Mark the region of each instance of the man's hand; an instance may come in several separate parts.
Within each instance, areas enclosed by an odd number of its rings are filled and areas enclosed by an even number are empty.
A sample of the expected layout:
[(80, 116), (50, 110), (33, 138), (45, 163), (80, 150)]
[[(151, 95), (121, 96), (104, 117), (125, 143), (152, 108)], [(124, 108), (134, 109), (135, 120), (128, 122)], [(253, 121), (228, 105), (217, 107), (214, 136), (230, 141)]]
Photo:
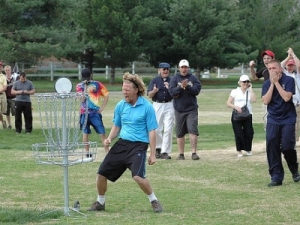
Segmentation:
[(184, 89), (187, 87), (188, 83), (188, 79), (184, 79), (186, 80), (181, 81), (181, 84)]
[(271, 83), (275, 84), (276, 83), (279, 81), (279, 75), (281, 74), (276, 73), (278, 72), (272, 71), (270, 73), (270, 79)]
[(154, 84), (153, 89), (154, 93), (156, 93), (160, 90), (156, 87), (156, 84)]
[(255, 65), (255, 61), (253, 60), (252, 60), (249, 62), (249, 66), (252, 67), (256, 66)]
[(110, 138), (106, 138), (104, 141), (104, 145), (108, 147), (111, 143), (111, 139)]
[(153, 165), (156, 161), (156, 157), (155, 154), (150, 154), (149, 158), (148, 159), (148, 163), (149, 165)]

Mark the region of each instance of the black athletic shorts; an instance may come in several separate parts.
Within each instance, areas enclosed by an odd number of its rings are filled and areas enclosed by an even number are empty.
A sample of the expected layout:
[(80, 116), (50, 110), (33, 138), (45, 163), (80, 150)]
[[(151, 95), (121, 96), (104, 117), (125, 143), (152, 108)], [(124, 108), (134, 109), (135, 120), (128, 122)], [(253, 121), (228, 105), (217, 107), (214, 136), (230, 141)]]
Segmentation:
[(147, 155), (148, 143), (140, 142), (133, 142), (121, 139), (119, 139), (111, 148), (101, 164), (98, 170), (98, 174), (99, 174), (105, 177), (110, 181), (114, 182), (125, 172), (127, 168), (131, 171), (132, 177), (137, 176), (142, 177), (140, 178), (145, 178), (146, 168), (146, 160)]

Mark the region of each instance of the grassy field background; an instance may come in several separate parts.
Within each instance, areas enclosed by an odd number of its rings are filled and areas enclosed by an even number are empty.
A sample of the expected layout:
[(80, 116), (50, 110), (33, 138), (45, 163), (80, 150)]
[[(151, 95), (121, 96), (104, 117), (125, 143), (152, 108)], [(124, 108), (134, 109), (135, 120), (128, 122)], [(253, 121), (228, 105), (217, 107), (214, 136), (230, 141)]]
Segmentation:
[[(262, 123), (263, 107), (260, 100), (253, 105), (253, 117), (255, 133), (253, 144), (253, 156), (237, 158), (234, 143), (234, 138), (230, 120), (231, 111), (226, 105), (227, 98), (233, 86), (220, 89), (203, 89), (198, 97), (199, 109), (199, 125), (200, 135), (198, 141), (199, 161), (191, 161), (189, 144), (186, 145), (186, 161), (175, 161), (177, 154), (176, 138), (173, 139), (172, 160), (159, 160), (152, 166), (147, 166), (147, 175), (157, 196), (163, 205), (165, 212), (158, 214), (153, 213), (149, 201), (132, 179), (129, 170), (115, 183), (109, 182), (105, 212), (87, 212), (86, 210), (97, 197), (95, 183), (96, 173), (100, 163), (105, 155), (98, 136), (93, 132), (89, 140), (98, 142), (98, 152), (96, 160), (91, 163), (80, 164), (69, 167), (69, 179), (70, 207), (76, 199), (81, 202), (81, 212), (88, 216), (84, 217), (73, 214), (69, 217), (63, 215), (64, 198), (63, 185), (63, 167), (51, 165), (40, 165), (35, 162), (31, 148), (32, 144), (45, 142), (39, 119), (39, 107), (36, 96), (32, 97), (34, 117), (34, 128), (31, 135), (15, 135), (14, 130), (0, 130), (1, 135), (0, 152), (0, 224), (121, 224), (162, 224), (166, 225), (205, 224), (300, 224), (299, 211), (299, 183), (294, 183), (285, 163), (286, 176), (283, 186), (272, 188), (267, 187), (270, 178), (268, 174), (264, 143), (265, 134)], [(103, 119), (108, 133), (112, 124), (112, 119), (114, 106), (122, 97), (122, 93), (114, 90), (110, 94), (109, 103), (103, 113)], [(254, 88), (259, 100), (260, 88)], [(56, 209), (55, 213), (48, 213)]]

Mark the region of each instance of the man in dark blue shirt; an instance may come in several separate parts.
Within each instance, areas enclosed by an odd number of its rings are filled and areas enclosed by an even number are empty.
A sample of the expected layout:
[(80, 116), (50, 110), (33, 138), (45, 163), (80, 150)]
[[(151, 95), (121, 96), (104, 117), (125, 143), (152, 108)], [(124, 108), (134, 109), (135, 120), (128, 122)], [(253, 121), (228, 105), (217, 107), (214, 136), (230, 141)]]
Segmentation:
[(156, 118), (158, 123), (158, 128), (156, 131), (156, 157), (164, 159), (171, 159), (171, 156), (169, 156), (172, 150), (172, 136), (174, 124), (174, 110), (172, 100), (173, 99), (169, 92), (169, 85), (170, 79), (169, 75), (170, 69), (170, 64), (163, 62), (159, 64), (159, 76), (152, 79), (148, 87), (147, 94), (153, 101), (153, 106), (155, 110), (156, 114)]
[(197, 148), (197, 141), (199, 133), (198, 130), (198, 111), (197, 96), (201, 90), (201, 84), (198, 78), (189, 72), (189, 63), (185, 58), (179, 62), (179, 73), (175, 74), (171, 79), (170, 83), (169, 88), (171, 94), (174, 99), (173, 104), (175, 111), (175, 120), (176, 128), (177, 142), (179, 154), (178, 160), (185, 160), (184, 152), (185, 140), (185, 135), (189, 133), (189, 137), (192, 154), (192, 160), (199, 160), (199, 156), (196, 154)]
[(282, 182), (284, 178), (284, 171), (282, 163), (281, 154), (283, 154), (293, 178), (294, 182), (300, 182), (300, 176), (298, 170), (297, 153), (295, 149), (295, 133), (296, 113), (294, 105), (292, 100), (292, 96), (295, 92), (295, 86), (294, 79), (282, 73), (282, 69), (279, 61), (273, 60), (268, 63), (268, 67), (270, 78), (264, 82), (262, 89), (262, 99), (264, 104), (267, 105), (268, 114), (266, 130), (266, 149), (269, 168), (269, 172), (271, 177), (271, 183), (268, 184), (269, 187), (282, 185)]

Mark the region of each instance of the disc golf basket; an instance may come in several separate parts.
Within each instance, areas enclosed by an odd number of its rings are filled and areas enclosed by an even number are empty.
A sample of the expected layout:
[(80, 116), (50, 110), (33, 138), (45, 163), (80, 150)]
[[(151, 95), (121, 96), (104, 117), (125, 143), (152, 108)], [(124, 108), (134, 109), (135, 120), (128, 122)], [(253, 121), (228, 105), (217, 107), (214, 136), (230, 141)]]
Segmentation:
[[(63, 166), (64, 177), (63, 181), (64, 187), (64, 213), (66, 216), (70, 216), (70, 209), (80, 214), (85, 215), (80, 213), (78, 208), (69, 208), (68, 167), (77, 164), (91, 162), (95, 160), (97, 151), (97, 142), (80, 142), (78, 141), (82, 134), (79, 122), (79, 108), (81, 99), (85, 94), (72, 93), (68, 92), (71, 90), (63, 91), (57, 86), (58, 82), (63, 80), (58, 80), (56, 84), (56, 89), (57, 93), (38, 94), (37, 96), (39, 108), (40, 121), (44, 135), (46, 139), (46, 143), (37, 143), (32, 145), (33, 152), (35, 160), (38, 164), (55, 165)], [(68, 79), (63, 81), (64, 85), (67, 80), (67, 88), (71, 83)], [(85, 151), (85, 146), (89, 145), (89, 152)], [(87, 121), (87, 115), (86, 118), (82, 129), (84, 129)]]

